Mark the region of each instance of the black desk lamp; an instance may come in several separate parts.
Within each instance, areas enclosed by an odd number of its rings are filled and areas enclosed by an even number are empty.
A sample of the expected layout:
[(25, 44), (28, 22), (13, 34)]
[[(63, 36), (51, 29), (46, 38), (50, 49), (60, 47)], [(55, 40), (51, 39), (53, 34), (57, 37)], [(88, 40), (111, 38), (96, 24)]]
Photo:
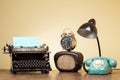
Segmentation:
[[(88, 22), (80, 26), (80, 27), (77, 32), (78, 32), (78, 34), (84, 37), (92, 39), (96, 38), (97, 40), (98, 47), (99, 51), (99, 57), (90, 58), (86, 60), (83, 64), (83, 69), (89, 74), (108, 74), (112, 72), (112, 67), (116, 67), (117, 63), (116, 60), (109, 58), (105, 57), (101, 57), (101, 51), (100, 46), (99, 39), (97, 35), (97, 30), (95, 25), (96, 23), (94, 19), (90, 19)], [(86, 66), (90, 67), (87, 69)]]
[(95, 19), (90, 19), (88, 22), (80, 26), (80, 27), (77, 32), (78, 32), (78, 34), (84, 37), (92, 39), (96, 38), (97, 40), (98, 47), (99, 51), (99, 57), (101, 57), (101, 51), (100, 46), (99, 39), (97, 35), (97, 30), (95, 24), (96, 26), (96, 22)]

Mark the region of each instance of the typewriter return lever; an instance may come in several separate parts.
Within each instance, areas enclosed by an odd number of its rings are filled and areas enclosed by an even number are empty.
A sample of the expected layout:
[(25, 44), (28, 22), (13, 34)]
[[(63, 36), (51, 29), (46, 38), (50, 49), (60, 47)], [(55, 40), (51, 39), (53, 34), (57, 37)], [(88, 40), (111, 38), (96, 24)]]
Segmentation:
[(13, 46), (11, 45), (5, 44), (7, 45), (3, 47), (3, 51), (5, 52), (2, 53), (6, 54), (8, 54), (12, 53), (12, 50)]

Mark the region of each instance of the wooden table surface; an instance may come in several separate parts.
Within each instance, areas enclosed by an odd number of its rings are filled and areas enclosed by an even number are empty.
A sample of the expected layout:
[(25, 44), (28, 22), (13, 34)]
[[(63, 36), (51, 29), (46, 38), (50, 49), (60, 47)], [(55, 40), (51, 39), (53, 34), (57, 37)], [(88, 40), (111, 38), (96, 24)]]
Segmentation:
[(0, 70), (0, 80), (120, 80), (120, 70), (113, 70), (112, 74), (104, 75), (90, 75), (85, 73), (84, 71), (80, 70), (77, 72), (72, 73), (68, 72), (60, 72), (57, 70), (50, 71), (48, 74), (43, 74), (39, 72), (18, 72), (17, 74), (13, 74), (8, 70)]

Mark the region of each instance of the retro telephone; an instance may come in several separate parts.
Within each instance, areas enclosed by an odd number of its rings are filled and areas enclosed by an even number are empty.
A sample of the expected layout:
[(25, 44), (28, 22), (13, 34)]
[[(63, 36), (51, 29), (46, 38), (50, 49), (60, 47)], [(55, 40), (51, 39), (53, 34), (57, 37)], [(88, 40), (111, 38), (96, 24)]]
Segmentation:
[[(83, 64), (83, 68), (87, 73), (92, 74), (108, 74), (112, 72), (112, 67), (116, 67), (117, 63), (114, 59), (109, 58), (105, 57), (93, 57), (95, 58), (90, 58), (86, 60)], [(87, 69), (86, 66), (90, 67)]]

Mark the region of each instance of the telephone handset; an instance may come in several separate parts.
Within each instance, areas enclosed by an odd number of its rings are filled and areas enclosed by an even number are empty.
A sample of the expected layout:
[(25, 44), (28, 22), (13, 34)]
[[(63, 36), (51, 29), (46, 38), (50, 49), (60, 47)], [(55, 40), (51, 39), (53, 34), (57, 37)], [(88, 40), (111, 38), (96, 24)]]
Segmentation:
[[(96, 58), (91, 58), (86, 60), (83, 64), (83, 69), (89, 74), (108, 74), (112, 72), (112, 67), (116, 67), (117, 66), (117, 62), (113, 59), (105, 57), (94, 57)], [(90, 67), (87, 69), (86, 66)]]

